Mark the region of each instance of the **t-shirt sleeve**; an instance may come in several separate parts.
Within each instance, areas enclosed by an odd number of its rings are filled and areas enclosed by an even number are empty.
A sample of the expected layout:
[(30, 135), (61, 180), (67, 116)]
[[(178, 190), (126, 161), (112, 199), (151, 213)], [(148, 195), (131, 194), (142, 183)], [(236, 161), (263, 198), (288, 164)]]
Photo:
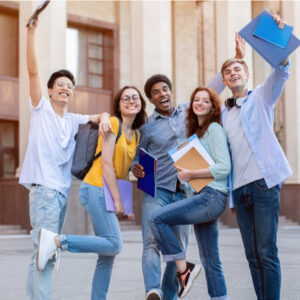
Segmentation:
[(30, 96), (29, 99), (30, 110), (33, 111), (31, 112), (37, 111), (44, 107), (44, 106), (48, 104), (50, 105), (50, 103), (48, 99), (46, 99), (43, 95), (41, 99), (40, 99), (39, 103), (35, 108), (32, 104), (32, 100)]
[(110, 120), (112, 129), (112, 133), (117, 137), (119, 130), (119, 122), (118, 118), (113, 116), (114, 117), (110, 117)]
[(75, 114), (76, 122), (79, 124), (84, 124), (88, 123), (89, 119), (89, 115)]

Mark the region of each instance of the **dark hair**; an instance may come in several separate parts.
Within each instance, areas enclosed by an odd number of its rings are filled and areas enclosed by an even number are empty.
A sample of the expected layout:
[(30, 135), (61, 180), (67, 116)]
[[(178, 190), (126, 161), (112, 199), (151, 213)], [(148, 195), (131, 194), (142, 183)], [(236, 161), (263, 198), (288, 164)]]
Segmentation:
[[(197, 87), (193, 92), (190, 99), (190, 105), (187, 111), (186, 123), (187, 131), (187, 136), (189, 137), (196, 133), (199, 138), (202, 137), (207, 130), (210, 124), (214, 122), (221, 124), (221, 101), (217, 93), (213, 90), (209, 88), (205, 87)], [(197, 116), (193, 111), (193, 104), (195, 96), (199, 91), (206, 91), (209, 95), (210, 100), (212, 104), (212, 109), (199, 127)]]
[(120, 103), (121, 97), (123, 93), (126, 89), (133, 89), (137, 91), (139, 95), (141, 102), (141, 108), (140, 112), (136, 115), (135, 119), (132, 125), (132, 129), (137, 129), (141, 127), (146, 121), (147, 117), (146, 110), (145, 112), (146, 103), (139, 90), (134, 86), (124, 86), (117, 92), (114, 98), (113, 105), (113, 112), (115, 116), (122, 120), (119, 103)]
[(223, 63), (221, 70), (222, 77), (224, 78), (224, 74), (223, 74), (226, 68), (235, 63), (237, 63), (241, 64), (243, 68), (246, 73), (249, 73), (249, 70), (247, 65), (245, 61), (241, 59), (231, 58), (227, 60)]
[(52, 89), (54, 84), (55, 80), (60, 77), (65, 77), (69, 78), (74, 86), (75, 86), (75, 80), (74, 76), (70, 71), (63, 69), (58, 71), (57, 71), (52, 74), (49, 79), (47, 85), (47, 87)]
[(172, 84), (168, 77), (164, 75), (160, 74), (156, 74), (152, 76), (146, 81), (146, 82), (144, 86), (144, 91), (146, 95), (150, 100), (151, 96), (151, 89), (154, 84), (161, 82), (165, 82), (168, 86), (171, 92), (172, 90)]

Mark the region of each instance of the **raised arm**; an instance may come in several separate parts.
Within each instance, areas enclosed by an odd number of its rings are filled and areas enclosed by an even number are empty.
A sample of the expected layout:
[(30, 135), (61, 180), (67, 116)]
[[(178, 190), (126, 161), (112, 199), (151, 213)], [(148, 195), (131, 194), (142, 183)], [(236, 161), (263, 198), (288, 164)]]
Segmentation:
[(35, 49), (35, 34), (37, 26), (37, 21), (35, 21), (31, 26), (27, 27), (27, 68), (29, 76), (30, 94), (31, 100), (34, 107), (38, 106), (40, 100), (42, 96), (42, 93), (40, 81), (38, 70), (38, 66), (37, 61)]
[(114, 150), (116, 138), (113, 133), (110, 133), (107, 137), (103, 137), (102, 142), (102, 148), (101, 163), (103, 174), (104, 179), (108, 186), (112, 196), (114, 200), (114, 204), (116, 209), (116, 215), (119, 217), (123, 217), (125, 212), (125, 210), (121, 200), (121, 196), (119, 190), (113, 166), (113, 160)]
[[(279, 28), (282, 29), (285, 27), (283, 26), (287, 23), (278, 15), (274, 15), (273, 18), (273, 20), (277, 23)], [(289, 58), (288, 56), (287, 58), (286, 58), (280, 63), (282, 66), (286, 66), (288, 64)]]

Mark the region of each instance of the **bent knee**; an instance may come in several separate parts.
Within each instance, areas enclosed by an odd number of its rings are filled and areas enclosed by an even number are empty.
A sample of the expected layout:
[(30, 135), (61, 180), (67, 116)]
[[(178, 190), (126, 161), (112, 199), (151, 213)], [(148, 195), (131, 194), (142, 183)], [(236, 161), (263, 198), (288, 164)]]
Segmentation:
[(117, 255), (120, 254), (120, 253), (122, 250), (123, 245), (122, 240), (116, 239), (113, 241), (112, 242), (112, 249), (113, 249), (112, 253), (113, 255)]

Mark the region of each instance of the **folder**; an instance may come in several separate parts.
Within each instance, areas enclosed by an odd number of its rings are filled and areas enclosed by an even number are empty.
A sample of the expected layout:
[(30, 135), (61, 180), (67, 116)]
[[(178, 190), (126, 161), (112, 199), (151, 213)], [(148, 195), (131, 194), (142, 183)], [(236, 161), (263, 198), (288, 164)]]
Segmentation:
[(286, 48), (287, 45), (292, 33), (293, 29), (293, 27), (289, 25), (284, 25), (284, 28), (282, 29), (279, 28), (277, 23), (273, 20), (273, 18), (268, 16), (262, 15), (260, 18), (258, 23), (253, 33), (253, 35), (266, 41), (277, 46), (282, 48)]
[[(189, 138), (178, 146), (172, 149), (169, 153), (174, 162), (174, 166), (186, 169), (195, 170), (207, 168), (215, 163), (205, 148), (196, 134), (194, 134)], [(211, 176), (206, 178), (201, 178), (191, 179), (188, 183), (192, 190), (198, 193), (200, 191), (208, 184), (214, 179)]]
[(292, 33), (285, 49), (281, 48), (262, 39), (257, 37), (253, 34), (259, 21), (262, 16), (273, 17), (267, 10), (265, 10), (255, 18), (249, 23), (239, 32), (240, 36), (246, 40), (272, 67), (276, 67), (296, 49), (300, 44), (300, 40), (295, 36)]
[[(119, 189), (120, 193), (122, 202), (125, 210), (125, 215), (131, 215), (133, 214), (132, 193), (132, 183), (129, 181), (118, 179), (117, 178), (117, 182)], [(107, 211), (110, 211), (115, 212), (115, 208), (114, 201), (109, 188), (103, 177), (104, 190), (104, 194), (106, 206)]]
[(140, 147), (139, 152), (139, 163), (143, 166), (145, 174), (145, 178), (139, 178), (138, 180), (137, 187), (146, 193), (155, 198), (156, 196), (156, 175), (157, 163), (157, 159), (155, 158), (144, 149)]

